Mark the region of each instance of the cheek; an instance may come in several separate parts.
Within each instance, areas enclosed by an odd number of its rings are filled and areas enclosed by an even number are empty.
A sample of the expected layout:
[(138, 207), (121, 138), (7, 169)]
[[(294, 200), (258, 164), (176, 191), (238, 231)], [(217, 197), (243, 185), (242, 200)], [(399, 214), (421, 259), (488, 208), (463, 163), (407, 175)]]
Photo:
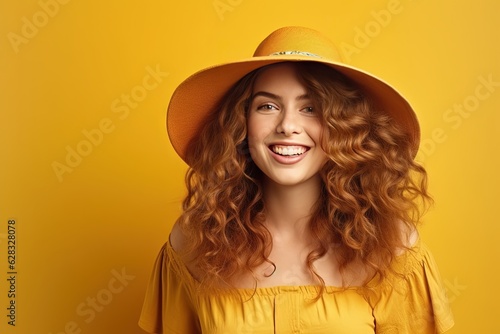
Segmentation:
[(308, 129), (309, 129), (308, 133), (311, 138), (316, 144), (321, 145), (323, 138), (328, 138), (327, 130), (319, 121), (315, 121), (311, 123), (310, 122)]
[(247, 121), (247, 139), (249, 147), (253, 147), (254, 145), (256, 134), (255, 136), (256, 128), (252, 117), (249, 117)]
[(322, 159), (326, 161), (329, 159), (328, 156), (329, 155), (325, 152), (325, 148), (328, 147), (327, 142), (329, 138), (328, 129), (323, 126), (324, 125), (319, 124), (315, 124), (315, 126), (311, 128), (311, 132), (309, 134), (311, 138), (315, 143), (315, 144), (322, 154)]
[(250, 116), (247, 122), (247, 140), (250, 156), (258, 168), (261, 169), (266, 159), (266, 139), (270, 135), (269, 124), (270, 123), (269, 119), (264, 119), (258, 115), (254, 115), (254, 117)]
[(267, 131), (265, 122), (261, 122), (263, 121), (257, 116), (251, 116), (248, 118), (247, 125), (247, 134), (249, 145), (255, 145), (264, 140)]
[(255, 159), (255, 151), (256, 145), (258, 141), (258, 127), (255, 123), (255, 119), (254, 118), (250, 116), (247, 121), (247, 140), (249, 152), (252, 159)]

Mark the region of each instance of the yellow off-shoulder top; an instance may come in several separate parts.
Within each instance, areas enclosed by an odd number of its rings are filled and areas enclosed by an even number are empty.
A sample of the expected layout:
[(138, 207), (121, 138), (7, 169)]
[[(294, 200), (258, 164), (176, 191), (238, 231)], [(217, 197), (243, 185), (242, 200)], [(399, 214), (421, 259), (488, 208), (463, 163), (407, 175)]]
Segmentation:
[(404, 275), (394, 275), (375, 285), (373, 289), (327, 287), (325, 292), (315, 301), (319, 289), (314, 286), (280, 286), (238, 290), (239, 294), (209, 294), (200, 292), (198, 283), (191, 275), (168, 241), (160, 251), (151, 276), (138, 326), (150, 333), (177, 334), (237, 334), (241, 333), (264, 334), (284, 334), (295, 333), (308, 334), (325, 333), (348, 334), (402, 334), (406, 333), (419, 334), (443, 333), (452, 327), (454, 323), (443, 283), (432, 255), (423, 243), (418, 242), (414, 249), (396, 258), (392, 265), (395, 270)]

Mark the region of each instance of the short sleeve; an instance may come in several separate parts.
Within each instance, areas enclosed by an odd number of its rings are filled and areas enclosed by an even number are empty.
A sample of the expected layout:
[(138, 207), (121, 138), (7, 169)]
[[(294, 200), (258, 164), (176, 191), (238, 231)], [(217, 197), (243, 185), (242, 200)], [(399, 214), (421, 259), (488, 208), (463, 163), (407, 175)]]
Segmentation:
[(200, 333), (197, 316), (193, 306), (191, 290), (192, 276), (186, 277), (187, 270), (181, 270), (179, 260), (170, 245), (167, 242), (162, 248), (155, 262), (153, 270), (148, 285), (142, 310), (139, 321), (139, 326), (148, 333), (165, 334), (171, 334)]
[(406, 333), (417, 334), (427, 334), (444, 333), (454, 325), (453, 317), (443, 282), (432, 254), (423, 243), (419, 242), (415, 248), (396, 258), (393, 268), (401, 275), (393, 275), (381, 284), (373, 309), (377, 334), (402, 334)]

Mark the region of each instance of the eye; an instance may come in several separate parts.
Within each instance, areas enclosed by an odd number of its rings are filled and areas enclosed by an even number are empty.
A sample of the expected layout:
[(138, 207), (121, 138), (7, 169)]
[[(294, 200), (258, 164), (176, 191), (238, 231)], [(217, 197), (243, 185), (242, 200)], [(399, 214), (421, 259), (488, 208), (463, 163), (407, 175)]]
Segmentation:
[(263, 111), (270, 110), (275, 110), (279, 109), (275, 106), (271, 104), (264, 104), (259, 106), (258, 105), (257, 110), (265, 110)]
[(306, 107), (302, 109), (301, 110), (306, 113), (311, 114), (315, 113), (315, 111), (313, 107)]

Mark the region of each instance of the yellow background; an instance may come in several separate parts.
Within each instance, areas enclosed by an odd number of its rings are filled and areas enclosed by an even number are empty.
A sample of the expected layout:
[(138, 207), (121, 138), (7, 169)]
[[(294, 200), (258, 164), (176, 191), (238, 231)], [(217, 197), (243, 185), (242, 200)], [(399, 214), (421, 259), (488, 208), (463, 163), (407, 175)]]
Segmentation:
[[(457, 323), (451, 334), (497, 333), (499, 286), (499, 193), (500, 73), (499, 2), (492, 0), (468, 1), (388, 0), (357, 2), (334, 0), (311, 1), (223, 0), (171, 1), (19, 0), (0, 3), (0, 311), (0, 332), (30, 334), (93, 333), (142, 333), (136, 325), (148, 277), (155, 257), (179, 211), (184, 191), (183, 176), (186, 168), (172, 150), (165, 132), (165, 110), (172, 91), (186, 76), (205, 66), (251, 55), (256, 46), (270, 31), (285, 25), (305, 25), (324, 32), (339, 45), (347, 62), (373, 72), (399, 88), (418, 112), (426, 147), (418, 156), (427, 166), (436, 206), (426, 215), (422, 235), (434, 252), (446, 284)], [(7, 219), (17, 220), (17, 327), (7, 326)], [(57, 175), (53, 165), (67, 165), (68, 150), (78, 150), (86, 154)], [(85, 133), (95, 135), (91, 147)], [(150, 71), (161, 72), (153, 81)], [(136, 96), (125, 105), (126, 96)]]

